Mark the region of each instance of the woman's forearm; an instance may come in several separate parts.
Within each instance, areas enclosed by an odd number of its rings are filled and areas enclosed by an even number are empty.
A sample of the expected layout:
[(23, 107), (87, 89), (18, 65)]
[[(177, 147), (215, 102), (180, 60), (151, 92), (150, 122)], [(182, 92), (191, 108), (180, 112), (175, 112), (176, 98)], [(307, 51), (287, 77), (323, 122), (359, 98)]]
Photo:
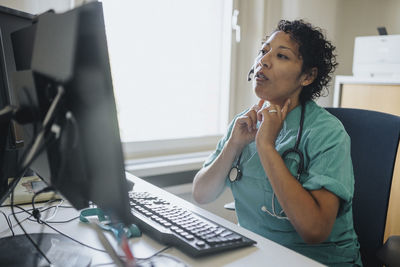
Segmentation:
[(216, 199), (223, 190), (225, 184), (225, 180), (231, 168), (232, 164), (236, 158), (240, 151), (236, 148), (228, 141), (225, 145), (221, 152), (212, 164), (200, 170), (196, 175), (193, 182), (192, 194), (195, 201), (202, 204), (210, 202)]
[[(260, 160), (267, 174), (272, 187), (277, 198), (286, 215), (289, 219), (296, 230), (305, 241), (309, 243), (318, 243), (324, 241), (329, 235), (336, 217), (338, 206), (338, 200), (336, 205), (335, 197), (332, 198), (331, 193), (323, 189), (315, 195), (302, 187), (302, 186), (290, 172), (279, 154), (271, 145), (270, 147), (264, 148), (260, 154)], [(326, 199), (330, 201), (320, 202)], [(336, 207), (336, 212), (334, 211)]]

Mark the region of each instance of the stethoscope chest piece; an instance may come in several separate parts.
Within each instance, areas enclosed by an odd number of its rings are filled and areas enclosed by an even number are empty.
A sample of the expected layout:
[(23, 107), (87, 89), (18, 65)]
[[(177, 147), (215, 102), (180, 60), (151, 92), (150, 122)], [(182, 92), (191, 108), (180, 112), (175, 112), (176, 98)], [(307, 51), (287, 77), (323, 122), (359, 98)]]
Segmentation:
[(232, 167), (229, 173), (229, 178), (231, 182), (239, 181), (241, 179), (242, 173), (240, 169), (239, 170), (239, 166), (235, 166), (233, 167)]
[(242, 176), (242, 172), (239, 166), (240, 164), (241, 156), (242, 158), (242, 152), (239, 156), (238, 160), (235, 167), (234, 165), (230, 170), (228, 175), (230, 180), (232, 183), (240, 180)]

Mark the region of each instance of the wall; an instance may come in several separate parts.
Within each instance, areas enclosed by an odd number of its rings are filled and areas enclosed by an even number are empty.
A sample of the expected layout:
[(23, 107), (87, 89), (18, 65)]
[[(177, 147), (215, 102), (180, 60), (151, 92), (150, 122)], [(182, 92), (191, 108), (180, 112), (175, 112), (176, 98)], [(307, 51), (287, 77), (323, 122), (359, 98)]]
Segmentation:
[(265, 35), (266, 29), (265, 21), (266, 7), (267, 9), (266, 1), (260, 0), (241, 1), (234, 1), (234, 9), (239, 9), (238, 23), (241, 28), (241, 41), (238, 43), (233, 42), (232, 52), (233, 56), (232, 61), (232, 67), (231, 88), (233, 91), (233, 97), (231, 100), (231, 105), (230, 120), (235, 115), (255, 103), (257, 99), (253, 92), (251, 83), (247, 81), (247, 75), (261, 46), (261, 42)]
[(396, 0), (341, 0), (338, 7), (339, 9), (337, 23), (337, 45), (339, 53), (339, 60), (341, 64), (337, 74), (340, 75), (352, 75), (352, 64), (354, 45), (354, 38), (357, 36), (378, 35), (377, 27), (382, 26), (386, 26), (388, 34), (400, 34), (400, 1)]
[[(386, 26), (389, 34), (400, 34), (400, 1), (396, 0), (283, 0), (250, 0), (246, 1), (238, 0), (237, 6), (240, 10), (239, 18), (242, 28), (242, 42), (236, 46), (237, 65), (239, 69), (236, 73), (235, 80), (233, 84), (236, 96), (233, 114), (237, 113), (252, 105), (257, 101), (251, 88), (251, 84), (246, 82), (244, 78), (254, 59), (255, 54), (258, 50), (261, 39), (273, 30), (279, 19), (304, 19), (325, 30), (327, 36), (337, 48), (337, 59), (339, 65), (334, 75), (352, 75), (352, 68), (354, 41), (355, 36), (372, 35), (377, 35), (377, 26)], [(333, 86), (334, 80), (332, 80), (328, 96), (320, 98), (317, 102), (322, 106), (333, 106)]]

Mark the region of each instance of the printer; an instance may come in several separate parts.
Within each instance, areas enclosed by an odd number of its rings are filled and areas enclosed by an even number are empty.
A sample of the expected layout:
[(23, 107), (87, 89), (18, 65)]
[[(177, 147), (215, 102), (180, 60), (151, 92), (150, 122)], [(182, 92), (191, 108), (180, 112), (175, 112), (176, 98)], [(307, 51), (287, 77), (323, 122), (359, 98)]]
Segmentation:
[(368, 36), (356, 37), (355, 41), (353, 63), (353, 76), (362, 77), (400, 78), (400, 35), (380, 35), (378, 36)]

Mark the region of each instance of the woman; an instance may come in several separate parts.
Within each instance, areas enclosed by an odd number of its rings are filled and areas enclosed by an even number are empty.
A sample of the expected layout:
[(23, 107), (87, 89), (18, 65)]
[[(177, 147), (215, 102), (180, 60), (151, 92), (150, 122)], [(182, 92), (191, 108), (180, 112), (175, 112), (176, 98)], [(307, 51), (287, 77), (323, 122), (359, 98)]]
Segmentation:
[(200, 203), (207, 203), (217, 198), (226, 185), (230, 186), (234, 197), (239, 224), (246, 228), (318, 261), (331, 266), (346, 266), (361, 265), (358, 240), (353, 227), (352, 210), (352, 202), (354, 179), (350, 151), (350, 140), (341, 123), (312, 100), (320, 96), (322, 90), (328, 83), (337, 64), (333, 52), (335, 48), (330, 42), (326, 40), (320, 30), (303, 21), (283, 21), (279, 22), (277, 28), (262, 46), (249, 75), (254, 74), (253, 87), (256, 95), (261, 99), (259, 103), (236, 117), (230, 126), (226, 135), (219, 143), (215, 152), (210, 156), (194, 179), (193, 186), (193, 198)]

